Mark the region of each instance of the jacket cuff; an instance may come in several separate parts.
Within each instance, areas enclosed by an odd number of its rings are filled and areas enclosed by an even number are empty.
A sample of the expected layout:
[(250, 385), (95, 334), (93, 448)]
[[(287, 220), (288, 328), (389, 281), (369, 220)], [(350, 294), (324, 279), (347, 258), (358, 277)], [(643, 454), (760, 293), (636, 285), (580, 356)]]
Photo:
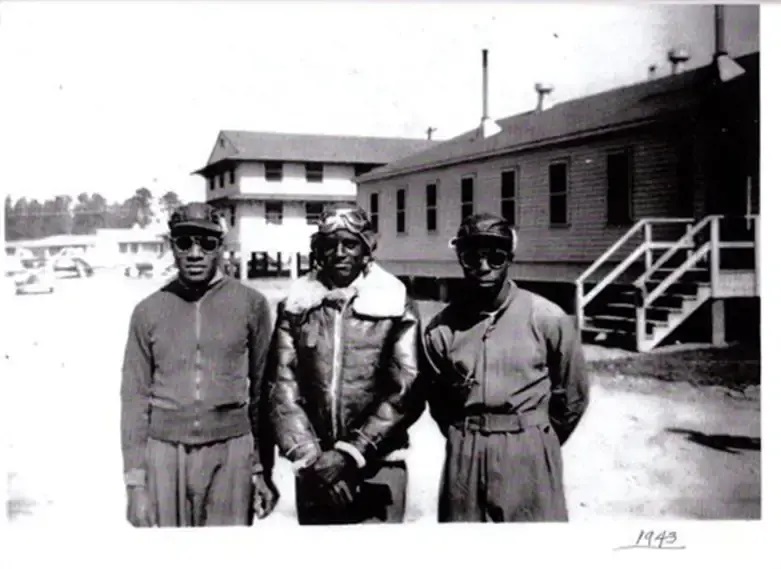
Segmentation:
[(320, 454), (319, 446), (316, 443), (308, 442), (294, 447), (284, 454), (291, 461), (294, 472), (297, 472), (312, 465), (316, 461)]
[(347, 442), (343, 441), (337, 441), (334, 445), (334, 449), (345, 453), (349, 455), (356, 463), (359, 469), (365, 468), (366, 464), (366, 460), (362, 453), (353, 445)]
[(141, 469), (132, 469), (124, 473), (124, 482), (127, 487), (146, 487), (146, 474), (145, 470)]

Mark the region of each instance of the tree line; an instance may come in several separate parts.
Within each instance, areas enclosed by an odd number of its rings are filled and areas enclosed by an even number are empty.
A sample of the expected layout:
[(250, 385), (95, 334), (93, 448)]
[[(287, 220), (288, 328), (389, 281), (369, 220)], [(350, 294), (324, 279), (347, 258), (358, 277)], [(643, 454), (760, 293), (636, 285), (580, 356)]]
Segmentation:
[(36, 199), (19, 198), (14, 202), (9, 195), (5, 198), (5, 241), (40, 238), (62, 234), (72, 234), (77, 235), (94, 234), (97, 229), (129, 229), (136, 225), (146, 227), (162, 215), (165, 220), (172, 209), (181, 203), (177, 193), (168, 191), (157, 200), (148, 188), (139, 188), (132, 196), (122, 202), (109, 203), (100, 193), (80, 193), (75, 200), (70, 196), (60, 195), (41, 202)]

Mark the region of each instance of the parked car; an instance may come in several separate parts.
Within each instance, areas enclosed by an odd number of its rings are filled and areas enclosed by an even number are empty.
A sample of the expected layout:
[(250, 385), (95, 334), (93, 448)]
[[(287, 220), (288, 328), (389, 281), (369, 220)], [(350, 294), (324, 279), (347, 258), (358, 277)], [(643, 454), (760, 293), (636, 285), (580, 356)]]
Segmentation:
[(55, 289), (55, 281), (53, 272), (46, 264), (43, 260), (38, 259), (30, 260), (27, 259), (22, 262), (26, 269), (24, 275), (16, 278), (16, 294), (20, 295), (25, 294), (40, 294), (53, 293)]

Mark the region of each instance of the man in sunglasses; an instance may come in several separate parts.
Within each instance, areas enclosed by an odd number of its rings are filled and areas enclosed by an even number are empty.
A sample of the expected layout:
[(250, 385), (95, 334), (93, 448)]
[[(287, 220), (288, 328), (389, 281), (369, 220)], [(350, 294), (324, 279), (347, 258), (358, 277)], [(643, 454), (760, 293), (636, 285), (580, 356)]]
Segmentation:
[(418, 382), (417, 348), (420, 336), (419, 316), (402, 283), (372, 260), (377, 240), (366, 212), (353, 204), (325, 208), (311, 242), (317, 269), (294, 282), (285, 301), (281, 301), (267, 369), (271, 386), (271, 416), (281, 454), (290, 460), (296, 473), (297, 518), (302, 525), (404, 521), (407, 472), (404, 456), (408, 445), (407, 430), (425, 409), (425, 393)]
[(441, 522), (567, 521), (563, 482), (561, 446), (575, 429), (588, 404), (588, 385), (583, 353), (573, 323), (561, 308), (544, 298), (517, 287), (507, 275), (516, 245), (516, 233), (503, 218), (490, 214), (476, 214), (465, 219), (452, 242), (464, 274), (465, 294), (436, 315), (427, 327), (423, 339), (425, 357), (421, 357), (422, 374), (428, 379), (430, 413), (448, 441), (438, 514)]
[(278, 494), (272, 480), (274, 457), (273, 435), (268, 425), (267, 393), (262, 378), (272, 327), (270, 307), (266, 297), (222, 273), (224, 223), (218, 212), (204, 203), (191, 203), (174, 210), (169, 222), (170, 240), (178, 276), (138, 304), (132, 313), (123, 364), (121, 394), (122, 410), (121, 427), (125, 477), (128, 499), (128, 521), (136, 527), (175, 526), (251, 525), (253, 509), (258, 519), (267, 516), (277, 504)]

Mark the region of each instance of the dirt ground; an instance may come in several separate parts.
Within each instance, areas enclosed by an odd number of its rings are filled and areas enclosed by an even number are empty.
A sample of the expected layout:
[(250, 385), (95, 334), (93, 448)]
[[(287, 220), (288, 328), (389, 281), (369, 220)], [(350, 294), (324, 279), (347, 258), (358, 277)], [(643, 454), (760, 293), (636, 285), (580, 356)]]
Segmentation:
[[(13, 525), (41, 527), (84, 522), (112, 527), (124, 524), (124, 493), (119, 445), (119, 373), (129, 315), (134, 304), (160, 284), (154, 281), (133, 281), (118, 275), (99, 275), (91, 279), (62, 281), (54, 295), (12, 297), (4, 318), (6, 329), (2, 363), (7, 402), (8, 516)], [(617, 376), (607, 370), (593, 374), (592, 403), (579, 428), (564, 448), (566, 490), (572, 521), (615, 520), (624, 518), (727, 519), (756, 519), (760, 517), (760, 403), (757, 389), (735, 394), (722, 388), (656, 381), (650, 378)], [(435, 523), (436, 497), (445, 443), (428, 416), (424, 416), (412, 429), (408, 521)], [(264, 524), (295, 525), (292, 479), (287, 462), (279, 461), (275, 476), (283, 496), (277, 510)], [(627, 355), (587, 345), (587, 358), (594, 360)]]

